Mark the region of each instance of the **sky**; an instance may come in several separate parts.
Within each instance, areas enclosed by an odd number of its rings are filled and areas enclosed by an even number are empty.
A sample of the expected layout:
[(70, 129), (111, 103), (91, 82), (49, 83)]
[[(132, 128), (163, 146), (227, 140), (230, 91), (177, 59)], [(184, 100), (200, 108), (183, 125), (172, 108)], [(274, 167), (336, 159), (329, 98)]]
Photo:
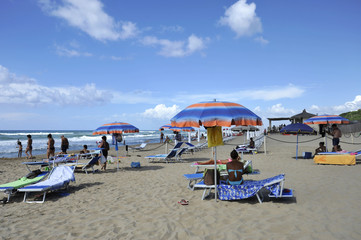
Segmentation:
[(93, 130), (105, 123), (116, 122), (127, 122), (143, 130), (158, 129), (161, 125), (168, 124), (172, 117), (191, 104), (211, 100), (236, 102), (251, 110), (263, 119), (264, 125), (268, 126), (267, 118), (288, 117), (300, 113), (303, 109), (314, 114), (339, 114), (361, 108), (361, 13), (361, 0), (304, 0), (300, 1), (276, 0), (196, 0), (169, 1), (151, 0), (31, 0), (25, 1), (1, 0), (0, 8), (0, 130)]

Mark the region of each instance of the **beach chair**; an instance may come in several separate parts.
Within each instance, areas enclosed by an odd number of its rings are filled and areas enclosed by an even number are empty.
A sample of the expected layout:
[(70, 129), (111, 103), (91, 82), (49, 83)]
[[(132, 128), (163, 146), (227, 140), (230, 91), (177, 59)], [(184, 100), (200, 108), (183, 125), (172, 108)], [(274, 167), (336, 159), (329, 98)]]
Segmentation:
[[(256, 196), (259, 202), (262, 203), (263, 199), (262, 193), (260, 192), (262, 188), (264, 188), (270, 191), (269, 197), (280, 198), (286, 197), (288, 198), (293, 197), (293, 190), (284, 188), (285, 174), (281, 174), (276, 176), (262, 180), (255, 181), (253, 180), (245, 180), (243, 184), (239, 185), (229, 185), (223, 184), (217, 185), (218, 197), (221, 200), (237, 200), (244, 199)], [(193, 185), (194, 188), (203, 188), (202, 200), (209, 196), (211, 192), (215, 187), (215, 185), (205, 185), (203, 181), (200, 182)]]
[(251, 180), (245, 180), (243, 184), (239, 185), (218, 185), (217, 188), (218, 192), (218, 196), (220, 200), (237, 200), (244, 199), (252, 197), (256, 195), (257, 198), (260, 204), (263, 200), (262, 192), (261, 194), (260, 189), (264, 188), (270, 191), (269, 197), (280, 198), (288, 197), (293, 197), (293, 189), (284, 189), (285, 174), (281, 174), (276, 176), (262, 180), (255, 181)]
[[(52, 169), (52, 170), (49, 174), (47, 179), (34, 184), (28, 185), (22, 188), (18, 189), (19, 192), (24, 192), (24, 202), (31, 203), (42, 203), (44, 202), (46, 197), (46, 193), (51, 191), (55, 191), (60, 189), (67, 188), (70, 181), (75, 181), (74, 172), (74, 167), (71, 167), (62, 165)], [(28, 194), (38, 192), (43, 193), (43, 197), (41, 201), (35, 201), (37, 200), (31, 201), (27, 200)]]
[(134, 150), (132, 151), (137, 150), (143, 150), (147, 145), (147, 143), (143, 143), (138, 146), (136, 147), (129, 147), (132, 149)]
[(28, 185), (36, 183), (42, 180), (46, 177), (49, 172), (47, 171), (42, 171), (39, 169), (37, 170), (31, 171), (30, 173), (23, 177), (22, 177), (15, 181), (0, 185), (0, 191), (5, 192), (3, 193), (7, 195), (7, 199), (6, 202), (10, 202), (10, 197), (16, 194), (18, 189)]
[(147, 158), (149, 162), (154, 162), (156, 160), (160, 161), (163, 160), (167, 163), (171, 160), (177, 157), (177, 153), (183, 143), (184, 142), (178, 142), (171, 151), (167, 154), (159, 154), (146, 156), (145, 158)]
[(93, 173), (95, 173), (95, 171), (94, 166), (98, 164), (100, 159), (100, 156), (96, 155), (97, 156), (92, 156), (92, 158), (87, 160), (86, 162), (79, 162), (68, 164), (64, 164), (67, 166), (71, 166), (75, 167), (75, 170), (79, 170), (84, 171), (87, 175), (88, 173), (88, 169), (90, 169), (91, 168)]
[(196, 173), (192, 174), (184, 174), (183, 176), (189, 181), (188, 184), (187, 188), (193, 191), (194, 190), (194, 186), (195, 184), (203, 179), (203, 173)]

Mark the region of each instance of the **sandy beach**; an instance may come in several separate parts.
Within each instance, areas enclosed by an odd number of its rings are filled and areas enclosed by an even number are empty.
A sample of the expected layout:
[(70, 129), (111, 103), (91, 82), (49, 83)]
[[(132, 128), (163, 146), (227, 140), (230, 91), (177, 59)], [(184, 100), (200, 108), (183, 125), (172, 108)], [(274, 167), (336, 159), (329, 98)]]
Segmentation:
[[(150, 144), (142, 151), (129, 151), (130, 156), (122, 158), (118, 172), (115, 164), (109, 164), (107, 172), (100, 172), (93, 174), (75, 173), (76, 182), (70, 184), (67, 197), (55, 192), (48, 194), (44, 204), (31, 204), (23, 203), (23, 194), (17, 194), (9, 203), (0, 205), (1, 212), (0, 225), (1, 239), (150, 239), (337, 239), (361, 239), (361, 215), (359, 211), (361, 207), (361, 184), (360, 163), (353, 166), (315, 165), (312, 159), (302, 159), (302, 152), (313, 152), (322, 139), (306, 142), (319, 136), (300, 136), (299, 159), (295, 160), (296, 146), (296, 136), (269, 135), (266, 143), (267, 153), (261, 148), (257, 154), (243, 156), (247, 160), (252, 160), (254, 169), (259, 169), (261, 173), (257, 175), (245, 175), (244, 178), (257, 180), (267, 178), (282, 173), (286, 175), (285, 187), (293, 189), (295, 196), (291, 199), (272, 200), (265, 195), (264, 202), (259, 204), (256, 197), (239, 201), (216, 201), (212, 198), (201, 200), (202, 190), (189, 190), (183, 174), (193, 173), (195, 169), (189, 165), (197, 161), (210, 160), (212, 153), (211, 148), (183, 156), (183, 162), (171, 163), (148, 163), (144, 156), (165, 152), (165, 146), (160, 144)], [(0, 165), (0, 184), (13, 181), (27, 173), (27, 169), (21, 163), (25, 159), (2, 159)], [(238, 137), (217, 148), (218, 159), (227, 159), (231, 150), (237, 145), (243, 143), (243, 137)], [(356, 150), (361, 148), (361, 138), (354, 138), (355, 144), (340, 143), (344, 150)], [(129, 164), (134, 161), (140, 161), (142, 168), (133, 170)], [(179, 199), (187, 199), (190, 204), (185, 206), (178, 204)], [(352, 143), (350, 138), (342, 138), (341, 141)], [(122, 148), (121, 155), (126, 154)], [(116, 155), (113, 149), (111, 155)]]

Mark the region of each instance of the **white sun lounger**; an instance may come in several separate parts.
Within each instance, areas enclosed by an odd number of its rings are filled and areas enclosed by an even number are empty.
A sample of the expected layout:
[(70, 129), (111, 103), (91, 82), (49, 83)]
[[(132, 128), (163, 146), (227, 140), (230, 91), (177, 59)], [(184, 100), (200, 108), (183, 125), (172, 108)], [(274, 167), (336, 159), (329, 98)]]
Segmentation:
[[(70, 182), (71, 181), (75, 181), (74, 172), (74, 167), (71, 167), (62, 165), (52, 169), (47, 179), (43, 181), (23, 187), (23, 188), (18, 189), (19, 192), (24, 192), (24, 202), (31, 203), (43, 203), (45, 200), (47, 191), (48, 192), (58, 190), (64, 188), (66, 188)], [(43, 199), (40, 201), (29, 201), (27, 200), (28, 194), (33, 192), (39, 192), (43, 193)]]

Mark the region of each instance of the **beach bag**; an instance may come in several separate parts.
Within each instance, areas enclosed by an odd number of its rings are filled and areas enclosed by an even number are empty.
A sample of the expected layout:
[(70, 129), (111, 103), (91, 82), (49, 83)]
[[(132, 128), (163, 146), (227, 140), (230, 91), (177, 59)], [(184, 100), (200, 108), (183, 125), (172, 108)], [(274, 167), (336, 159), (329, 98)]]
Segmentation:
[[(216, 170), (212, 169), (205, 169), (204, 175), (203, 179), (204, 177), (204, 184), (207, 185), (214, 185), (215, 183), (214, 177), (215, 173), (213, 172)], [(219, 184), (220, 178), (220, 173), (218, 169), (217, 171), (217, 184)]]
[(102, 155), (101, 154), (100, 160), (101, 164), (105, 164), (103, 163), (107, 162), (107, 159)]
[(131, 168), (140, 168), (141, 167), (140, 162), (131, 162)]

